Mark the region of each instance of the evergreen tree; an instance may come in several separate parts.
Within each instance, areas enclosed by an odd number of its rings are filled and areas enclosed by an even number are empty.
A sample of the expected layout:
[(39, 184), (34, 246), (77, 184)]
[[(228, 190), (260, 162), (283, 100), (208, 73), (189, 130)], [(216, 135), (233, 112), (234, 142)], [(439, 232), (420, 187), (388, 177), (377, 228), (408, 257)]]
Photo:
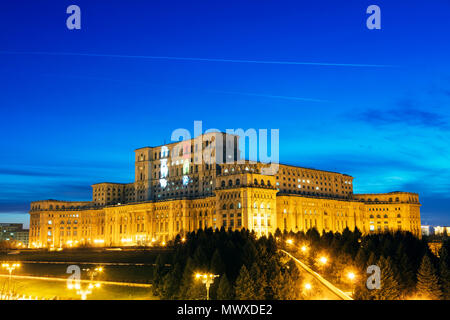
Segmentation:
[(212, 272), (215, 274), (222, 276), (225, 272), (225, 266), (221, 257), (220, 253), (218, 249), (216, 249), (212, 257), (210, 267), (211, 272)]
[(399, 299), (400, 295), (399, 285), (397, 280), (395, 272), (390, 258), (385, 258), (382, 256), (379, 260), (377, 265), (379, 266), (381, 275), (380, 276), (380, 284), (381, 288), (372, 290), (374, 293), (374, 298), (377, 300), (394, 300)]
[(234, 298), (234, 291), (232, 286), (228, 280), (225, 273), (224, 275), (220, 277), (219, 285), (217, 291), (217, 299), (220, 300), (230, 300)]
[(241, 268), (239, 274), (239, 275), (236, 280), (235, 286), (235, 290), (236, 298), (239, 300), (254, 300), (256, 299), (255, 290), (255, 284), (248, 271), (244, 264)]
[(250, 275), (255, 284), (255, 299), (258, 300), (264, 300), (265, 298), (265, 289), (267, 285), (266, 276), (264, 273), (262, 273), (257, 263), (255, 262), (254, 262), (250, 270)]
[(162, 294), (162, 289), (161, 287), (163, 283), (164, 271), (164, 262), (161, 254), (158, 254), (157, 259), (156, 257), (155, 265), (153, 271), (153, 275), (152, 288), (153, 294), (158, 296)]
[(425, 254), (422, 259), (422, 260), (417, 276), (417, 287), (418, 295), (428, 299), (434, 300), (438, 300), (441, 298), (442, 294), (439, 284), (439, 280), (434, 267), (429, 256)]
[(196, 267), (193, 259), (189, 257), (186, 264), (183, 274), (180, 287), (179, 294), (180, 299), (199, 300), (206, 298), (206, 292), (205, 285), (199, 280), (195, 280), (195, 274), (197, 267)]
[(440, 251), (439, 254), (440, 259), (439, 260), (439, 274), (442, 291), (444, 300), (450, 300), (450, 257), (447, 250), (446, 246), (443, 246)]

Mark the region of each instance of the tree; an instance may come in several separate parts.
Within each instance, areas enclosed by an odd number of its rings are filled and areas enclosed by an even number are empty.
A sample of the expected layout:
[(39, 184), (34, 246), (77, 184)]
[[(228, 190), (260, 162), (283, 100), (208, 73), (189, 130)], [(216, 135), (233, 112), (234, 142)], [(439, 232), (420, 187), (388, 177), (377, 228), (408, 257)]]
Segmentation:
[(266, 276), (264, 273), (262, 273), (257, 263), (255, 262), (254, 262), (250, 270), (250, 275), (255, 284), (255, 299), (260, 300), (264, 300), (265, 298), (265, 289), (267, 285)]
[(395, 300), (400, 297), (400, 293), (399, 286), (393, 266), (390, 258), (386, 258), (381, 256), (379, 260), (377, 265), (379, 266), (381, 274), (380, 277), (380, 281), (381, 289), (374, 289), (374, 298), (377, 300)]
[(152, 287), (153, 291), (153, 294), (158, 295), (162, 294), (162, 289), (161, 287), (163, 283), (164, 271), (164, 262), (161, 254), (158, 254), (158, 255), (155, 262), (155, 266), (153, 270), (153, 283)]
[(228, 280), (226, 276), (226, 274), (224, 274), (224, 275), (220, 277), (219, 285), (217, 291), (217, 299), (220, 300), (230, 300), (234, 298), (234, 291), (232, 286)]
[(225, 266), (221, 257), (220, 253), (218, 249), (216, 249), (212, 257), (210, 265), (210, 270), (215, 274), (220, 275), (224, 274), (225, 270)]
[(255, 290), (255, 284), (248, 271), (244, 264), (241, 268), (240, 270), (238, 278), (236, 279), (235, 288), (236, 298), (239, 300), (254, 300), (256, 299)]
[(422, 260), (417, 276), (417, 284), (416, 288), (417, 288), (418, 295), (424, 298), (434, 300), (438, 300), (441, 298), (442, 294), (439, 284), (439, 280), (434, 267), (429, 256), (425, 254), (422, 259)]
[(439, 260), (439, 276), (444, 300), (450, 300), (450, 257), (447, 250), (446, 246), (443, 246), (440, 251), (439, 254), (440, 259)]

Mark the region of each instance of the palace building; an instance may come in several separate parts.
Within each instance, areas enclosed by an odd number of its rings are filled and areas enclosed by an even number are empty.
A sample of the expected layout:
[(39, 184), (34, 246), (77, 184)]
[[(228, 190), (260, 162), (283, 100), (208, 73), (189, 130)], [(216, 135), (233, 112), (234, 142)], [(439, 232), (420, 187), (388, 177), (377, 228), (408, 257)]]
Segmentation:
[(105, 246), (130, 246), (160, 244), (191, 231), (203, 228), (249, 229), (260, 235), (267, 235), (279, 229), (293, 232), (315, 228), (320, 232), (342, 232), (347, 226), (351, 231), (357, 227), (363, 234), (401, 230), (410, 232), (421, 238), (420, 206), (418, 194), (407, 192), (393, 192), (381, 194), (353, 194), (353, 177), (339, 173), (280, 164), (267, 164), (241, 159), (238, 136), (216, 132), (201, 135), (192, 139), (156, 147), (146, 147), (135, 150), (135, 181), (131, 183), (102, 182), (92, 185), (92, 201), (77, 201), (44, 200), (31, 202), (29, 241), (30, 247), (62, 247), (82, 245)]

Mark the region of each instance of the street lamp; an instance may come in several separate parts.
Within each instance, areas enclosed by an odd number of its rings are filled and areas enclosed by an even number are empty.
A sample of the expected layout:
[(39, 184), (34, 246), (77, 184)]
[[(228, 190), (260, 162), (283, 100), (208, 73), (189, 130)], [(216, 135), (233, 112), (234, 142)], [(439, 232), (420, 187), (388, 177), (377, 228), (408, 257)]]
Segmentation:
[(312, 288), (311, 285), (312, 284), (306, 283), (304, 286), (306, 290), (310, 290)]
[(326, 265), (328, 261), (328, 260), (325, 256), (321, 256), (319, 260), (322, 265)]
[(214, 282), (214, 278), (219, 277), (219, 275), (209, 274), (204, 274), (197, 273), (195, 276), (196, 280), (202, 280), (202, 283), (204, 283), (206, 287), (207, 295), (207, 299), (205, 300), (209, 300), (209, 293), (210, 285)]
[(350, 272), (347, 273), (347, 278), (349, 279), (351, 286), (351, 293), (353, 297), (354, 294), (354, 280), (356, 279), (356, 275), (355, 273), (350, 271)]
[(13, 271), (17, 268), (21, 267), (21, 264), (19, 263), (15, 263), (11, 264), (7, 263), (3, 263), (2, 266), (4, 268), (8, 270), (9, 272), (9, 281), (11, 281)]
[(292, 245), (293, 244), (293, 240), (291, 239), (287, 239), (286, 242), (288, 245)]
[(304, 254), (308, 249), (308, 247), (304, 245), (301, 247), (301, 250)]
[(80, 284), (80, 280), (79, 279), (75, 285), (69, 283), (67, 285), (68, 290), (77, 289), (76, 294), (81, 296), (81, 300), (86, 300), (88, 295), (91, 294), (93, 289), (96, 288), (100, 288), (101, 284), (98, 282), (94, 283), (94, 276), (104, 271), (103, 267), (99, 266), (100, 267), (97, 267), (92, 270), (90, 268), (82, 269), (87, 272), (90, 278), (90, 281), (87, 287), (83, 288), (82, 288)]
[(83, 269), (85, 272), (86, 270), (89, 276), (91, 281), (95, 280), (94, 279), (94, 276), (97, 276), (98, 274), (103, 272), (103, 267), (99, 266), (100, 267), (97, 267), (92, 270), (89, 268)]

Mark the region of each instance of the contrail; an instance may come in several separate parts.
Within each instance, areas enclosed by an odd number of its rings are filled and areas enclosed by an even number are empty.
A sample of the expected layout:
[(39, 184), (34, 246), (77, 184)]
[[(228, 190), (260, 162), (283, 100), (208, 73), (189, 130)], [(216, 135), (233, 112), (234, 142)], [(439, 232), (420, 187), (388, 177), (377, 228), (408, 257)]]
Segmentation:
[[(308, 98), (293, 96), (274, 95), (266, 94), (244, 92), (232, 91), (217, 90), (197, 88), (191, 87), (185, 87), (166, 85), (157, 85), (140, 81), (124, 81), (115, 79), (100, 77), (76, 76), (72, 76), (64, 75), (64, 78), (68, 78), (83, 79), (92, 80), (109, 81), (114, 82), (140, 85), (147, 86), (162, 88), (182, 90), (199, 90), (210, 93), (222, 94), (231, 95), (239, 95), (261, 97), (266, 98), (279, 99), (299, 101), (312, 102), (334, 102), (327, 100), (312, 98)], [(43, 76), (55, 77), (56, 76), (51, 74), (47, 74)]]
[(183, 61), (209, 62), (238, 63), (263, 64), (293, 65), (327, 66), (338, 67), (372, 67), (377, 68), (394, 67), (396, 66), (390, 65), (366, 64), (342, 63), (307, 62), (285, 61), (275, 61), (253, 60), (227, 59), (204, 58), (186, 57), (162, 56), (127, 55), (107, 54), (85, 53), (55, 52), (24, 52), (4, 51), (0, 51), (0, 54), (44, 55), (63, 56), (75, 56), (98, 57), (123, 58), (136, 59), (168, 60)]

